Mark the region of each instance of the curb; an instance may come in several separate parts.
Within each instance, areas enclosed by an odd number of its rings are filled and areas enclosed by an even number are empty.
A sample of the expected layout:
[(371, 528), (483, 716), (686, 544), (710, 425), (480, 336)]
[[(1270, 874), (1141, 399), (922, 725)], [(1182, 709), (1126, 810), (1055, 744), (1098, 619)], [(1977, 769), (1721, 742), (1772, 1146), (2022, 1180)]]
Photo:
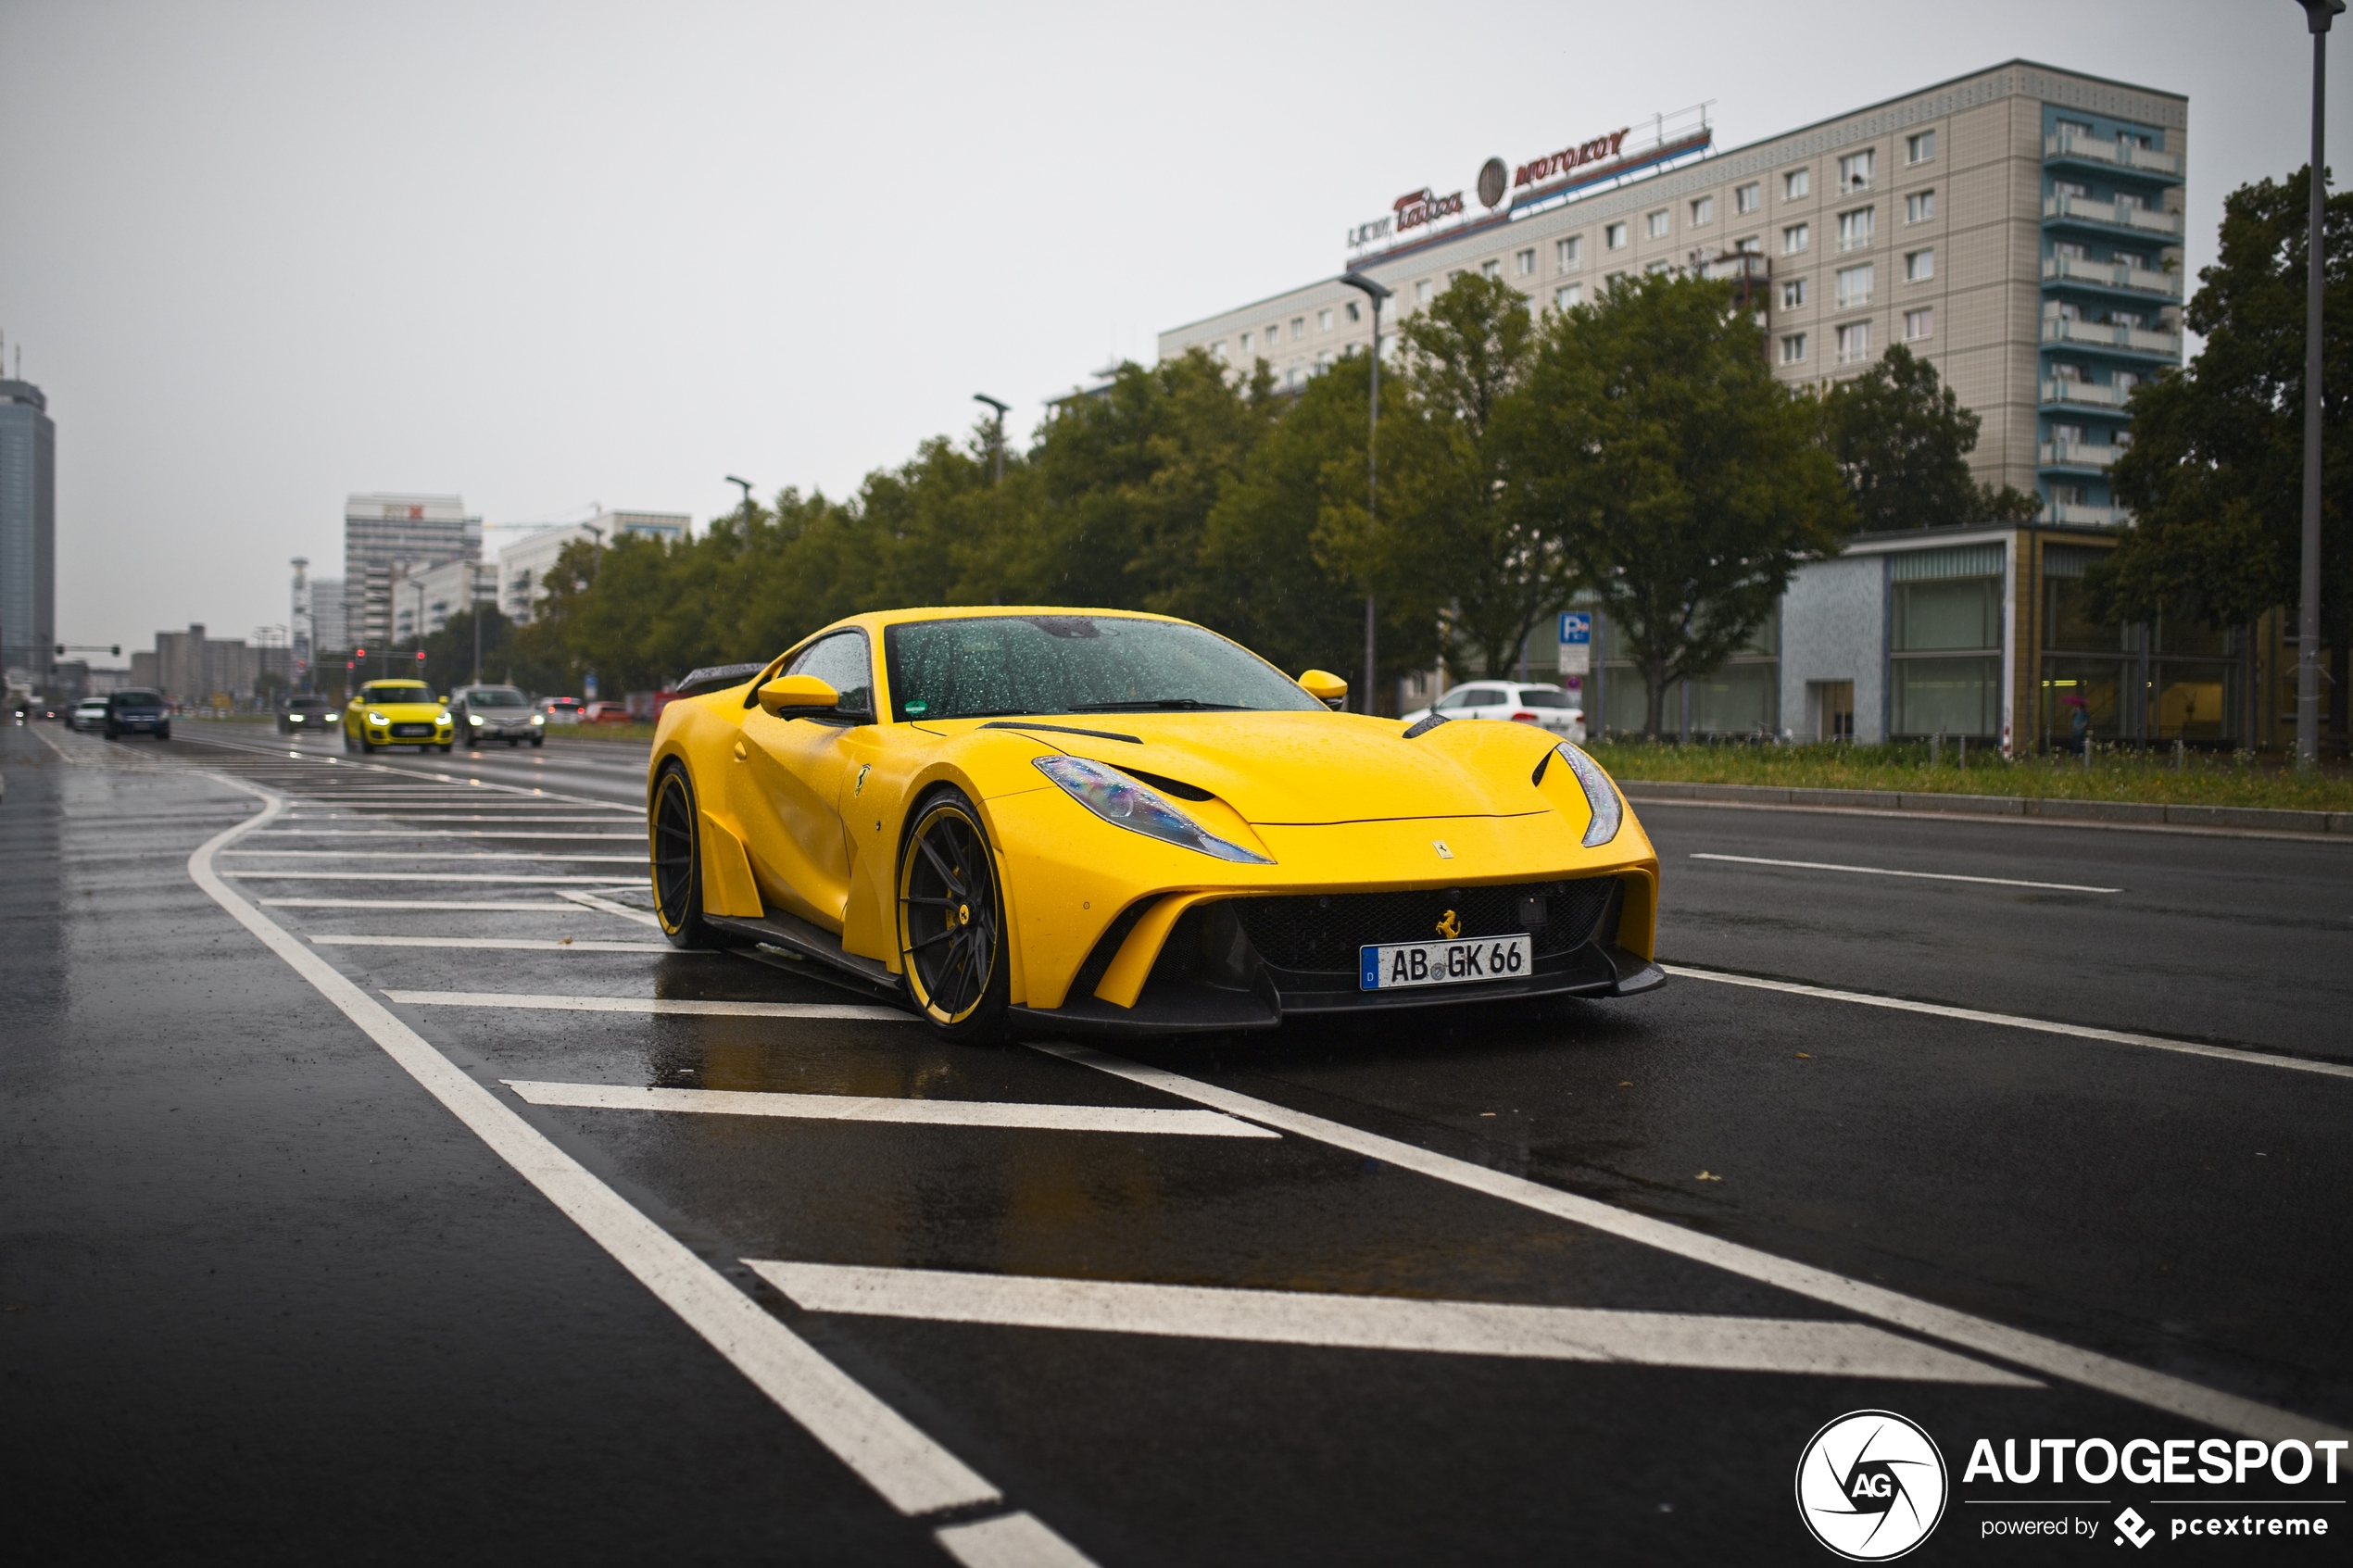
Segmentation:
[(1953, 794), (1675, 783), (1629, 780), (1620, 782), (1629, 800), (1687, 801), (1980, 816), (1998, 816), (2158, 827), (2287, 833), (2301, 835), (2353, 835), (2353, 813), (2262, 809), (2069, 800)]

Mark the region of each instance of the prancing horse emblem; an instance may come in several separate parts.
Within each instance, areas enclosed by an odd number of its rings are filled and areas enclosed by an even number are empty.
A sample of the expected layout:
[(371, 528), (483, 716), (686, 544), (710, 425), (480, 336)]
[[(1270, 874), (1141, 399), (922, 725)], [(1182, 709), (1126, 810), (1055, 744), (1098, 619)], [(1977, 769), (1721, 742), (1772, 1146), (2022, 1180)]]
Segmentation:
[(1436, 924), (1437, 933), (1442, 937), (1451, 940), (1459, 938), (1462, 930), (1456, 910), (1449, 909)]

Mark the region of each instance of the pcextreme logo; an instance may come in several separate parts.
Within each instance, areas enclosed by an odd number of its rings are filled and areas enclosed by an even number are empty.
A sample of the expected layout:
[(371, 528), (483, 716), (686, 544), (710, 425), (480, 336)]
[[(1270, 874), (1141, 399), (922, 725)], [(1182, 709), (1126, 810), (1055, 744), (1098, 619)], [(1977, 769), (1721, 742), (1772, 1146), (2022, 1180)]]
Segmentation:
[(1900, 1558), (1928, 1537), (1944, 1514), (1948, 1492), (1947, 1474), (1941, 1453), (1925, 1430), (1904, 1416), (1883, 1411), (1860, 1411), (1836, 1418), (1818, 1430), (1802, 1450), (1795, 1479), (1796, 1500), (1802, 1520), (1816, 1538), (1833, 1553), (1849, 1561), (1873, 1562)]

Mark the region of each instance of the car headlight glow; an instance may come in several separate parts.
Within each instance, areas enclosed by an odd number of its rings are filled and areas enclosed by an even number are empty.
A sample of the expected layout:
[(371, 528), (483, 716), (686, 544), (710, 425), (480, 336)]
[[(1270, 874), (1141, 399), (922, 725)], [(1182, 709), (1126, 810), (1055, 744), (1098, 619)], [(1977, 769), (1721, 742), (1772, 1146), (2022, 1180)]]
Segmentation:
[(530, 722), (535, 725), (543, 725), (546, 721), (545, 715), (535, 713), (531, 716)]
[(1100, 817), (1114, 825), (1225, 860), (1258, 864), (1273, 864), (1272, 859), (1209, 833), (1152, 790), (1108, 766), (1073, 757), (1059, 755), (1035, 759), (1035, 765), (1063, 790)]
[(437, 714), (435, 721), (437, 725), (446, 726), (452, 722), (451, 716), (447, 711), (444, 710)]
[(1555, 749), (1578, 779), (1592, 809), (1592, 818), (1581, 840), (1584, 847), (1605, 845), (1616, 836), (1622, 823), (1623, 809), (1620, 797), (1605, 772), (1585, 752), (1572, 743), (1563, 742)]
[(367, 721), (371, 725), (380, 727), (386, 725), (388, 721), (384, 716), (377, 712), (370, 711), (366, 716)]
[(469, 725), (479, 726), (484, 722), (479, 715), (469, 713), (468, 718)]

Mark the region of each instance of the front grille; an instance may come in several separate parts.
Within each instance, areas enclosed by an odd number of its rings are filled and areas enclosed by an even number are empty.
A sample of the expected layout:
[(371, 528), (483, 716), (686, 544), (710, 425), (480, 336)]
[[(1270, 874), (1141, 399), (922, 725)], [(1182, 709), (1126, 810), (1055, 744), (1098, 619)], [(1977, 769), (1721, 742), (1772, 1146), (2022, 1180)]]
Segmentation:
[(428, 737), (434, 734), (434, 726), (425, 723), (398, 723), (391, 726), (390, 734), (398, 737)]
[(1535, 959), (1571, 951), (1590, 940), (1617, 884), (1613, 877), (1593, 877), (1575, 880), (1389, 893), (1311, 895), (1242, 898), (1231, 902), (1237, 918), (1264, 960), (1281, 969), (1302, 971), (1355, 971), (1362, 946), (1441, 939), (1438, 927), (1448, 910), (1454, 911), (1465, 937), (1505, 935), (1530, 930), (1521, 918), (1521, 899), (1542, 898), (1543, 916), (1530, 933)]

